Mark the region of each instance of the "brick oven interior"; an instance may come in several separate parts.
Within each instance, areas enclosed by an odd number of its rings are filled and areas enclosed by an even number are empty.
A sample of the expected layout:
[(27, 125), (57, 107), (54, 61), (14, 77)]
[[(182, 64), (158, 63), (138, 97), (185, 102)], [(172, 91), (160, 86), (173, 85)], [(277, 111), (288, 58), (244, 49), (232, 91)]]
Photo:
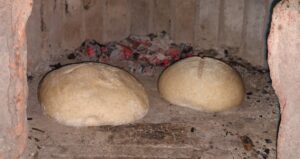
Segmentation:
[[(29, 129), (27, 158), (122, 158), (223, 158), (252, 158), (276, 158), (277, 129), (279, 120), (279, 103), (272, 86), (267, 63), (266, 43), (270, 19), (271, 8), (276, 2), (269, 0), (149, 0), (34, 0), (32, 12), (26, 28), (28, 53), (27, 70), (29, 93), (27, 111), (28, 131)], [(239, 72), (245, 84), (246, 92), (244, 102), (238, 109), (217, 113), (205, 113), (182, 107), (172, 105), (162, 99), (157, 90), (156, 82), (164, 67), (156, 66), (151, 75), (137, 71), (132, 74), (141, 81), (149, 94), (151, 107), (148, 114), (142, 119), (129, 125), (117, 126), (106, 126), (79, 128), (75, 128), (62, 125), (44, 115), (37, 99), (37, 90), (40, 81), (46, 73), (62, 65), (87, 61), (98, 61), (99, 59), (77, 51), (86, 39), (93, 39), (104, 45), (126, 39), (129, 35), (138, 35), (142, 38), (146, 38), (150, 35), (161, 34), (162, 31), (169, 36), (175, 45), (191, 46), (195, 54), (202, 57), (212, 57), (223, 61), (231, 66)], [(110, 64), (120, 66), (130, 71), (130, 67), (122, 65), (117, 61)]]

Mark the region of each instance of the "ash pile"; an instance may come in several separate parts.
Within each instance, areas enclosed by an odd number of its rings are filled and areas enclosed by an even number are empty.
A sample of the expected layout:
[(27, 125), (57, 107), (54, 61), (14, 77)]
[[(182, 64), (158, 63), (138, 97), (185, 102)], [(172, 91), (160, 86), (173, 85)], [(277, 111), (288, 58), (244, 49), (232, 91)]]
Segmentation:
[[(254, 67), (246, 61), (234, 55), (237, 50), (235, 49), (226, 49), (223, 51), (217, 51), (213, 49), (205, 50), (196, 50), (191, 44), (183, 43), (176, 44), (165, 31), (163, 31), (155, 34), (141, 35), (131, 35), (124, 39), (119, 41), (114, 41), (103, 44), (100, 43), (95, 40), (89, 39), (85, 40), (78, 48), (69, 52), (68, 59), (73, 60), (75, 59), (80, 62), (87, 61), (91, 61), (104, 63), (122, 68), (130, 72), (148, 76), (153, 76), (158, 69), (160, 71), (164, 68), (182, 59), (195, 56), (216, 58), (239, 70), (238, 66), (248, 70), (262, 72), (266, 72), (263, 69)], [(49, 66), (55, 69), (61, 67), (60, 63)]]
[(137, 73), (145, 75), (153, 75), (157, 67), (166, 67), (175, 62), (181, 59), (199, 55), (195, 53), (195, 52), (190, 44), (180, 43), (181, 44), (176, 44), (172, 41), (167, 33), (163, 31), (156, 34), (140, 35), (132, 35), (120, 41), (116, 42), (109, 42), (105, 44), (102, 44), (94, 40), (89, 39), (84, 41), (73, 53), (69, 55), (69, 58), (79, 58), (83, 61), (94, 61), (113, 65), (117, 65), (133, 73)]

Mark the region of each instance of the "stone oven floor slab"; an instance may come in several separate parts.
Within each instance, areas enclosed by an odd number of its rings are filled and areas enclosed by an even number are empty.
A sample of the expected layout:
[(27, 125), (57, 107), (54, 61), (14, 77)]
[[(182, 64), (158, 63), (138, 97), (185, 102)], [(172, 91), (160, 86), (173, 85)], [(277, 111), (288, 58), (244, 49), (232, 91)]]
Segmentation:
[[(213, 159), (239, 159), (276, 158), (276, 139), (279, 116), (279, 107), (278, 100), (272, 88), (268, 72), (262, 72), (246, 66), (227, 60), (242, 76), (245, 82), (247, 95), (241, 107), (237, 109), (219, 113), (205, 113), (182, 107), (173, 105), (163, 100), (159, 95), (156, 85), (160, 71), (153, 77), (137, 75), (136, 76), (145, 86), (149, 95), (151, 107), (148, 114), (141, 120), (129, 125), (117, 126), (105, 126), (81, 128), (76, 128), (64, 126), (44, 115), (37, 99), (37, 90), (39, 81), (47, 71), (43, 71), (31, 73), (31, 77), (28, 82), (29, 86), (28, 123), (29, 134), (28, 147), (26, 158), (33, 159), (67, 159), (71, 158), (82, 159), (109, 158), (190, 158)], [(71, 61), (58, 61), (64, 63), (68, 63)]]

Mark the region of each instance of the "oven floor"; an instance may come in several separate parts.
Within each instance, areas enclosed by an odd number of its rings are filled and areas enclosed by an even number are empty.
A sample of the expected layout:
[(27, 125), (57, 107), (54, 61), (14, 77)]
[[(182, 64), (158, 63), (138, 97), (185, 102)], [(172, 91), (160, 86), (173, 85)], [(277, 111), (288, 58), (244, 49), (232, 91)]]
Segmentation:
[[(136, 76), (145, 86), (149, 95), (151, 107), (148, 114), (141, 120), (129, 125), (119, 126), (105, 126), (81, 128), (74, 128), (61, 125), (44, 115), (40, 106), (37, 100), (37, 89), (39, 81), (46, 72), (40, 73), (32, 73), (33, 78), (29, 80), (28, 123), (29, 134), (27, 158), (39, 159), (65, 159), (69, 158), (84, 159), (107, 158), (190, 158), (213, 159), (255, 159), (259, 158), (266, 159), (271, 159), (276, 158), (276, 138), (279, 115), (279, 107), (278, 100), (272, 88), (268, 73), (260, 72), (252, 68), (248, 68), (238, 65), (233, 66), (240, 72), (245, 82), (247, 93), (245, 100), (241, 107), (237, 109), (219, 113), (205, 113), (182, 107), (172, 105), (165, 101), (160, 97), (156, 87), (156, 82), (160, 71), (153, 77), (137, 75)], [(65, 61), (61, 63), (67, 63), (72, 61)]]

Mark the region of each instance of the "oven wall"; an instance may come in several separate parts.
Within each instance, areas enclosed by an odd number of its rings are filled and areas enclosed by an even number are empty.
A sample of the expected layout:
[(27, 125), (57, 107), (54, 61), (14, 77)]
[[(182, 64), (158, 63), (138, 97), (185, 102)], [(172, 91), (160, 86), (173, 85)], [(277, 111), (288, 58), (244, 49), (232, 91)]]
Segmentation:
[(28, 90), (27, 87), (26, 72), (27, 60), (26, 56), (27, 54), (25, 30), (26, 23), (31, 11), (31, 0), (0, 0), (0, 19), (1, 23), (0, 28), (0, 43), (1, 41), (0, 51), (0, 102), (0, 159), (13, 159), (22, 158), (22, 155), (26, 148), (27, 140), (27, 122), (26, 117), (27, 95)]
[(266, 30), (269, 19), (269, 15), (270, 5), (272, 0), (34, 0), (33, 11), (27, 27), (29, 59), (28, 64), (29, 71), (33, 71), (42, 67), (49, 61), (49, 59), (63, 53), (67, 49), (73, 49), (79, 46), (84, 39), (91, 38), (103, 42), (122, 39), (131, 34), (145, 34), (166, 30), (176, 42), (184, 42), (191, 43), (196, 47), (202, 49), (210, 49), (212, 48), (220, 50), (229, 48), (235, 54), (247, 60), (254, 65), (266, 67)]

